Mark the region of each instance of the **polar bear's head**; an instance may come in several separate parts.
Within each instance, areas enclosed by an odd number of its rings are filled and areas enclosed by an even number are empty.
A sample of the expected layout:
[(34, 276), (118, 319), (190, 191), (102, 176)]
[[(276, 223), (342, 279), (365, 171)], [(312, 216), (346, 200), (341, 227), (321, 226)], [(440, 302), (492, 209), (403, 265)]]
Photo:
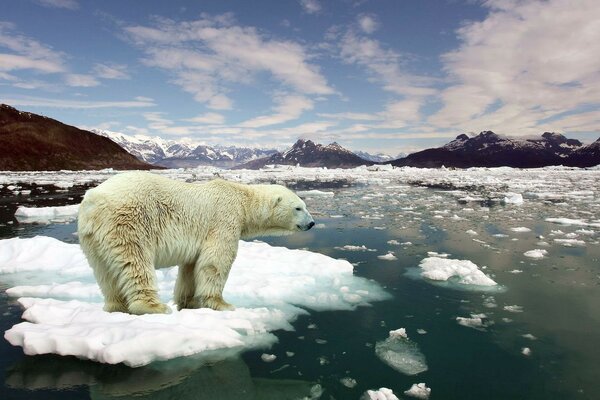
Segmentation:
[(314, 220), (308, 211), (304, 202), (294, 193), (283, 186), (277, 185), (270, 185), (272, 210), (271, 213), (270, 223), (273, 227), (281, 229), (288, 232), (301, 231), (306, 231), (312, 228), (315, 224)]

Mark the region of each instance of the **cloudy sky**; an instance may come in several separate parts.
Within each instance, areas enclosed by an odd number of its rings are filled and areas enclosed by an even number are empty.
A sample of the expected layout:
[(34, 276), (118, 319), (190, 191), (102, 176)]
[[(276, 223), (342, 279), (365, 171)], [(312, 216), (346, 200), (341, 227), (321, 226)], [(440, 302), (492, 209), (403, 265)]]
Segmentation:
[(381, 151), (393, 155), (445, 143), (458, 134), (488, 130), (511, 136), (531, 136), (554, 130), (590, 143), (600, 135), (600, 1), (596, 0), (391, 0), (149, 1), (22, 0), (3, 2), (0, 17), (0, 102), (83, 127), (170, 138), (189, 138), (211, 144), (234, 144), (284, 148), (300, 137), (325, 143), (336, 141), (354, 150)]

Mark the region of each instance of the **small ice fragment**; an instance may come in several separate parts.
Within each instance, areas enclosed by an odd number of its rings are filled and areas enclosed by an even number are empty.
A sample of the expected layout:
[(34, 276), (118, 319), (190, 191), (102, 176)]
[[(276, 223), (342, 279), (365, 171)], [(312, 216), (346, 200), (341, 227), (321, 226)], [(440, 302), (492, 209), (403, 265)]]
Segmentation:
[(396, 330), (389, 331), (389, 338), (403, 338), (408, 339), (407, 333), (405, 328), (400, 328)]
[(524, 201), (522, 195), (518, 193), (507, 192), (504, 197), (503, 202), (506, 204), (516, 204), (518, 205), (523, 204)]
[(479, 234), (476, 231), (472, 230), (468, 230), (464, 233), (470, 234), (468, 235), (472, 235), (474, 236)]
[(391, 240), (387, 241), (388, 244), (393, 245), (399, 245), (400, 243), (399, 241), (395, 240)]
[(541, 249), (535, 249), (533, 250), (525, 251), (524, 256), (535, 259), (541, 259), (548, 254), (547, 250)]
[(530, 356), (531, 354), (531, 349), (527, 347), (523, 347), (521, 351), (522, 354), (526, 356)]
[(409, 389), (403, 392), (408, 396), (414, 397), (420, 399), (424, 399), (424, 400), (428, 399), (431, 393), (431, 389), (427, 387), (425, 383), (419, 383), (417, 384), (413, 384), (410, 389)]
[(361, 400), (399, 400), (397, 396), (393, 392), (391, 389), (385, 388), (381, 388), (378, 390), (367, 390), (361, 398)]
[(485, 328), (493, 324), (493, 322), (488, 320), (486, 314), (471, 314), (471, 317), (456, 317), (457, 324), (467, 327), (479, 330), (485, 330)]
[(394, 369), (406, 375), (416, 375), (428, 369), (425, 357), (421, 352), (418, 345), (402, 335), (399, 330), (390, 332), (390, 336), (385, 340), (376, 343), (375, 350), (376, 355), (385, 363)]
[(460, 284), (470, 285), (489, 286), (497, 285), (497, 283), (481, 271), (477, 265), (468, 260), (451, 259), (436, 257), (429, 257), (422, 260), (419, 265), (422, 270), (421, 274), (424, 278), (436, 281), (446, 281), (453, 277), (458, 277)]
[(394, 252), (388, 252), (387, 254), (383, 255), (376, 256), (378, 257), (378, 259), (386, 260), (390, 261), (397, 260), (397, 257), (392, 253)]
[(423, 335), (423, 334), (427, 334), (427, 331), (423, 329), (417, 329), (417, 333)]
[(530, 232), (531, 230), (530, 228), (524, 227), (514, 227), (516, 228), (511, 228), (511, 231), (516, 232), (522, 233), (523, 232)]
[(322, 339), (318, 338), (314, 340), (316, 341), (315, 342), (318, 344), (326, 344), (327, 342), (327, 340)]
[(566, 247), (580, 246), (585, 246), (585, 241), (576, 239), (554, 239), (554, 241)]
[(340, 379), (340, 383), (344, 386), (349, 388), (353, 388), (357, 385), (357, 381), (354, 379), (349, 377), (345, 377)]
[(529, 333), (527, 334), (523, 334), (522, 337), (530, 340), (537, 340), (537, 337)]
[(508, 272), (514, 274), (519, 274), (523, 272), (522, 270), (515, 269)]
[(509, 306), (504, 306), (504, 310), (515, 313), (519, 313), (523, 312), (523, 307), (521, 306), (515, 305), (511, 305)]
[(286, 351), (285, 353), (287, 357), (292, 357), (296, 354), (294, 352)]
[(276, 355), (264, 353), (261, 356), (262, 361), (269, 363), (275, 361), (275, 360), (277, 357)]

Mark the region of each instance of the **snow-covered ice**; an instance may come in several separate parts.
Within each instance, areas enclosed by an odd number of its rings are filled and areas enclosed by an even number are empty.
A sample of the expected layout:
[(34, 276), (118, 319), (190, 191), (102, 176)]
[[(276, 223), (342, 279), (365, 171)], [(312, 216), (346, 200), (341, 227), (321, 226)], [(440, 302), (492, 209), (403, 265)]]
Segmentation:
[(490, 286), (494, 286), (498, 285), (495, 281), (481, 271), (477, 265), (468, 260), (461, 260), (436, 257), (427, 257), (420, 262), (419, 266), (421, 269), (421, 276), (429, 280), (436, 281), (447, 281), (455, 277), (460, 285)]
[(390, 388), (381, 388), (377, 390), (369, 390), (362, 396), (361, 400), (399, 400), (397, 396), (393, 392)]
[(391, 251), (384, 255), (380, 255), (376, 257), (379, 259), (385, 260), (389, 261), (392, 261), (397, 260), (397, 257), (394, 255), (395, 254)]
[(390, 331), (388, 338), (383, 341), (377, 342), (375, 348), (376, 355), (384, 362), (394, 369), (406, 375), (416, 375), (428, 369), (425, 357), (421, 352), (417, 343), (410, 340), (403, 329)]
[(533, 250), (525, 251), (524, 256), (535, 259), (541, 259), (545, 257), (548, 253), (548, 251), (544, 249), (535, 249)]
[(520, 205), (524, 202), (522, 194), (509, 192), (510, 193), (506, 193), (504, 198), (503, 201), (505, 204), (513, 204)]
[[(265, 243), (240, 241), (239, 251), (224, 292), (224, 297), (238, 308), (234, 311), (219, 312), (208, 309), (176, 311), (172, 302), (173, 313), (168, 315), (147, 315), (137, 316), (121, 313), (107, 313), (102, 310), (102, 298), (91, 271), (78, 245), (64, 243), (55, 239), (40, 236), (27, 239), (14, 238), (0, 241), (0, 271), (3, 281), (16, 286), (7, 292), (14, 296), (28, 295), (41, 297), (23, 297), (18, 300), (25, 310), (23, 317), (25, 321), (14, 326), (5, 333), (5, 338), (13, 345), (23, 347), (25, 353), (30, 355), (51, 353), (74, 356), (110, 364), (121, 363), (132, 366), (141, 366), (156, 360), (165, 360), (199, 353), (210, 350), (265, 347), (277, 340), (271, 332), (278, 329), (292, 330), (291, 322), (307, 310), (347, 310), (389, 297), (380, 286), (364, 278), (354, 277), (351, 263), (311, 252), (271, 246)], [(171, 298), (178, 267), (156, 270), (160, 297), (166, 302)]]
[(494, 323), (487, 318), (487, 315), (482, 313), (483, 314), (471, 314), (471, 317), (457, 317), (456, 320), (458, 324), (466, 327), (473, 328), (479, 330), (483, 330)]
[(515, 227), (510, 229), (512, 230), (510, 231), (521, 233), (530, 232), (531, 230), (530, 228), (524, 227)]
[(424, 399), (424, 400), (428, 399), (431, 393), (431, 389), (427, 387), (425, 383), (416, 383), (411, 386), (411, 388), (405, 391), (404, 392), (405, 395), (413, 397), (420, 399)]
[(69, 222), (75, 220), (78, 214), (79, 204), (74, 205), (49, 207), (31, 207), (19, 206), (15, 214), (15, 216), (20, 223), (38, 223), (45, 224), (53, 222)]

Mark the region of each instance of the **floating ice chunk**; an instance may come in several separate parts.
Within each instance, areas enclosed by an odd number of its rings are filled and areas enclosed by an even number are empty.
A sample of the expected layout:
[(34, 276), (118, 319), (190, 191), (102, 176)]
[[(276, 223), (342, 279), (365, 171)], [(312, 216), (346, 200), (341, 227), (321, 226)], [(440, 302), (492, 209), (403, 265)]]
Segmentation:
[(357, 381), (354, 379), (349, 377), (345, 377), (340, 379), (340, 383), (344, 386), (349, 388), (353, 388), (357, 385)]
[(428, 251), (427, 254), (430, 257), (435, 257), (446, 258), (451, 254), (445, 253), (439, 253), (432, 251)]
[(524, 256), (535, 259), (541, 259), (548, 254), (547, 250), (541, 249), (535, 249), (533, 250), (525, 251)]
[(526, 356), (530, 356), (531, 354), (531, 349), (527, 347), (523, 347), (521, 351), (522, 354)]
[(471, 317), (456, 317), (457, 324), (467, 327), (483, 331), (487, 326), (493, 325), (493, 321), (488, 320), (487, 315), (482, 313), (483, 314), (471, 314)]
[(423, 329), (417, 329), (417, 333), (423, 335), (423, 334), (427, 334), (427, 331)]
[(600, 227), (600, 223), (595, 222), (589, 223), (579, 219), (561, 218), (546, 218), (545, 221), (559, 224), (566, 225), (585, 226)]
[(262, 361), (269, 363), (275, 361), (277, 357), (276, 355), (272, 354), (263, 353), (261, 356)]
[[(134, 315), (104, 312), (96, 283), (92, 273), (78, 245), (64, 243), (48, 237), (0, 240), (0, 271), (3, 281), (13, 284), (29, 284), (7, 290), (13, 295), (48, 296), (70, 299), (74, 298), (97, 301), (93, 303), (78, 300), (64, 301), (48, 298), (19, 298), (19, 303), (26, 309), (22, 317), (27, 321), (15, 325), (5, 333), (5, 337), (11, 344), (23, 347), (25, 353), (30, 355), (51, 353), (74, 356), (106, 363), (123, 363), (130, 366), (141, 366), (156, 360), (164, 360), (222, 349), (224, 355), (238, 352), (243, 349), (268, 346), (277, 340), (271, 332), (278, 329), (291, 330), (290, 322), (306, 311), (299, 307), (317, 310), (351, 310), (370, 301), (380, 300), (389, 297), (378, 285), (365, 279), (353, 276), (351, 264), (316, 253), (271, 246), (267, 244), (240, 241), (238, 256), (233, 266), (223, 295), (238, 307), (235, 311), (222, 312), (206, 309), (174, 311), (168, 315)], [(171, 297), (177, 274), (177, 267), (156, 270), (160, 296), (167, 302)], [(32, 279), (45, 273), (44, 285), (36, 286)], [(62, 283), (47, 283), (50, 279), (62, 279)], [(69, 282), (70, 276), (78, 279)]]
[(427, 279), (437, 281), (447, 281), (454, 276), (459, 279), (458, 283), (465, 285), (493, 286), (498, 284), (482, 272), (476, 264), (468, 260), (464, 260), (450, 259), (438, 257), (429, 257), (422, 260), (419, 265), (422, 271), (420, 275)]
[(19, 206), (15, 214), (15, 216), (20, 223), (42, 223), (46, 224), (52, 222), (67, 222), (75, 220), (78, 214), (79, 204), (75, 205), (52, 207), (40, 207), (34, 208)]
[(381, 388), (378, 390), (369, 390), (362, 396), (361, 400), (399, 400), (397, 396), (393, 392), (391, 389), (385, 388)]
[(394, 369), (406, 375), (415, 375), (428, 370), (425, 357), (421, 352), (418, 345), (407, 338), (405, 331), (402, 328), (395, 331), (391, 331), (389, 336), (386, 340), (375, 343), (375, 354), (384, 362)]
[(537, 340), (537, 337), (531, 334), (522, 334), (524, 335), (520, 335), (524, 338), (531, 340)]
[(472, 230), (468, 230), (464, 233), (470, 234), (468, 235), (472, 235), (474, 236), (479, 234), (476, 231)]
[(518, 305), (511, 305), (507, 306), (503, 306), (504, 310), (515, 313), (519, 313), (523, 312), (523, 307)]
[(562, 245), (562, 246), (569, 247), (577, 246), (582, 247), (586, 245), (585, 241), (581, 240), (575, 239), (557, 238), (559, 239), (554, 239), (554, 241)]
[(387, 241), (388, 244), (393, 245), (400, 245), (400, 242), (396, 240), (392, 240), (394, 239)]
[(511, 231), (520, 233), (529, 232), (531, 231), (531, 229), (526, 227), (513, 227), (515, 228), (511, 228)]
[(518, 205), (523, 204), (524, 200), (522, 194), (509, 192), (507, 193), (506, 193), (504, 198), (503, 201), (505, 204), (516, 204)]
[(380, 255), (376, 257), (379, 259), (386, 260), (390, 261), (397, 260), (397, 258), (394, 254), (393, 252), (388, 252), (388, 253), (384, 255)]
[(364, 245), (346, 245), (339, 247), (340, 246), (334, 247), (334, 248), (338, 250), (345, 251), (367, 251), (372, 252), (377, 250), (373, 249), (369, 249)]
[(410, 389), (409, 389), (403, 392), (408, 396), (414, 397), (420, 399), (424, 399), (424, 400), (428, 399), (431, 393), (431, 389), (427, 387), (425, 383), (419, 383), (417, 384), (413, 384)]
[(296, 191), (296, 194), (301, 197), (332, 197), (334, 196), (334, 192), (328, 192), (317, 190), (308, 190), (306, 191)]

